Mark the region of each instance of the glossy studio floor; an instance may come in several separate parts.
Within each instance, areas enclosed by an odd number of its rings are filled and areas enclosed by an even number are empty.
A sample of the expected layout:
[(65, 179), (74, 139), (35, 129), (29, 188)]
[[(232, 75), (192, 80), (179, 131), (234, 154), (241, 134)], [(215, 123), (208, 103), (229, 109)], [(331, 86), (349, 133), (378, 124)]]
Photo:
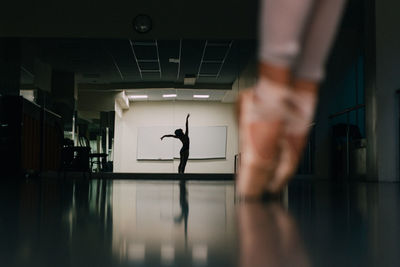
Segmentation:
[(175, 181), (93, 180), (80, 179), (63, 181), (54, 179), (7, 181), (3, 178), (0, 190), (0, 266), (209, 266), (400, 266), (400, 189), (397, 183), (352, 183), (298, 180), (293, 181), (286, 191), (282, 200), (259, 203), (235, 203), (233, 182), (189, 181), (182, 183)]

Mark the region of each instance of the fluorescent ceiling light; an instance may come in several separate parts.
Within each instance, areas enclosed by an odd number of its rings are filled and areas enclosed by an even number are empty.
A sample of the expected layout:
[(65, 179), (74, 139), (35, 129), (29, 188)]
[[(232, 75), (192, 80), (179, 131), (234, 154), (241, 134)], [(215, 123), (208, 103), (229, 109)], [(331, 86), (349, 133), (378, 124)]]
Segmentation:
[(146, 99), (149, 97), (146, 95), (130, 95), (129, 98), (132, 99)]
[(193, 95), (193, 98), (208, 98), (211, 96), (209, 95)]
[(163, 94), (163, 98), (173, 98), (177, 96), (177, 94)]

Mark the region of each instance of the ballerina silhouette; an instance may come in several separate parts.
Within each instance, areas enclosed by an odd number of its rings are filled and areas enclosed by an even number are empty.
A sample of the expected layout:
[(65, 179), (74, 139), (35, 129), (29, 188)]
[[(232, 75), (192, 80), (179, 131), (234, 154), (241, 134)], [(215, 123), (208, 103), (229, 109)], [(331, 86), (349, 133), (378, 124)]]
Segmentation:
[(190, 116), (190, 114), (187, 114), (186, 121), (186, 130), (184, 134), (182, 129), (176, 129), (175, 131), (175, 135), (170, 134), (162, 136), (161, 140), (166, 137), (170, 137), (179, 139), (182, 143), (182, 147), (180, 151), (180, 163), (178, 169), (178, 173), (184, 173), (186, 165), (189, 155), (189, 147), (190, 143), (189, 136), (188, 123), (188, 119)]

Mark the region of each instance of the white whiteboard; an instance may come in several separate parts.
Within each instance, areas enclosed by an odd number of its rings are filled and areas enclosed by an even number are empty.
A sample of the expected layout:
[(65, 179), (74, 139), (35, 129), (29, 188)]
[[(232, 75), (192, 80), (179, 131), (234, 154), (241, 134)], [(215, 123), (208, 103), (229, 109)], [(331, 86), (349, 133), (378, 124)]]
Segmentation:
[[(137, 160), (170, 160), (180, 157), (179, 152), (183, 144), (178, 139), (172, 138), (165, 138), (161, 142), (160, 137), (166, 134), (174, 134), (175, 127), (169, 126), (157, 126), (153, 127), (138, 127), (137, 152)], [(189, 159), (215, 159), (226, 158), (227, 130), (227, 126), (211, 126), (207, 127), (189, 127), (190, 149)]]
[[(209, 127), (189, 127), (190, 148), (190, 152), (189, 159), (209, 159), (226, 158), (226, 148), (227, 126), (211, 126)], [(174, 144), (174, 157), (179, 159), (180, 155), (179, 152), (182, 145), (180, 141), (176, 140)]]
[(172, 138), (165, 138), (161, 141), (160, 139), (163, 135), (173, 133), (173, 127), (167, 126), (159, 126), (155, 127), (142, 127), (138, 128), (137, 149), (137, 160), (173, 160), (173, 152), (174, 142)]

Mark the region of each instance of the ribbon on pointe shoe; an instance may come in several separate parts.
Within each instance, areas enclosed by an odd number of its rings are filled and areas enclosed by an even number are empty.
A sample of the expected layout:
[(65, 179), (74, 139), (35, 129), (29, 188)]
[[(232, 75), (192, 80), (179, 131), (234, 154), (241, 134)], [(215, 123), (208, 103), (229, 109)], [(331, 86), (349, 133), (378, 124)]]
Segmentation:
[(316, 104), (316, 100), (317, 98), (315, 94), (311, 92), (303, 92), (293, 91), (290, 98), (287, 102), (286, 124), (284, 128), (282, 139), (280, 141), (281, 150), (280, 157), (274, 176), (270, 184), (267, 184), (266, 190), (270, 192), (280, 192), (289, 180), (295, 173), (303, 151), (307, 141), (309, 132), (312, 126), (312, 120), (314, 115)]
[(241, 157), (241, 164), (237, 178), (237, 193), (239, 198), (243, 199), (256, 199), (261, 198), (266, 188), (276, 171), (281, 147), (279, 141), (283, 135), (287, 111), (286, 110), (287, 106), (285, 103), (288, 99), (290, 91), (288, 87), (272, 82), (266, 79), (261, 79), (253, 90), (247, 90), (241, 93), (237, 104), (239, 112), (238, 116), (239, 120), (239, 141)]

